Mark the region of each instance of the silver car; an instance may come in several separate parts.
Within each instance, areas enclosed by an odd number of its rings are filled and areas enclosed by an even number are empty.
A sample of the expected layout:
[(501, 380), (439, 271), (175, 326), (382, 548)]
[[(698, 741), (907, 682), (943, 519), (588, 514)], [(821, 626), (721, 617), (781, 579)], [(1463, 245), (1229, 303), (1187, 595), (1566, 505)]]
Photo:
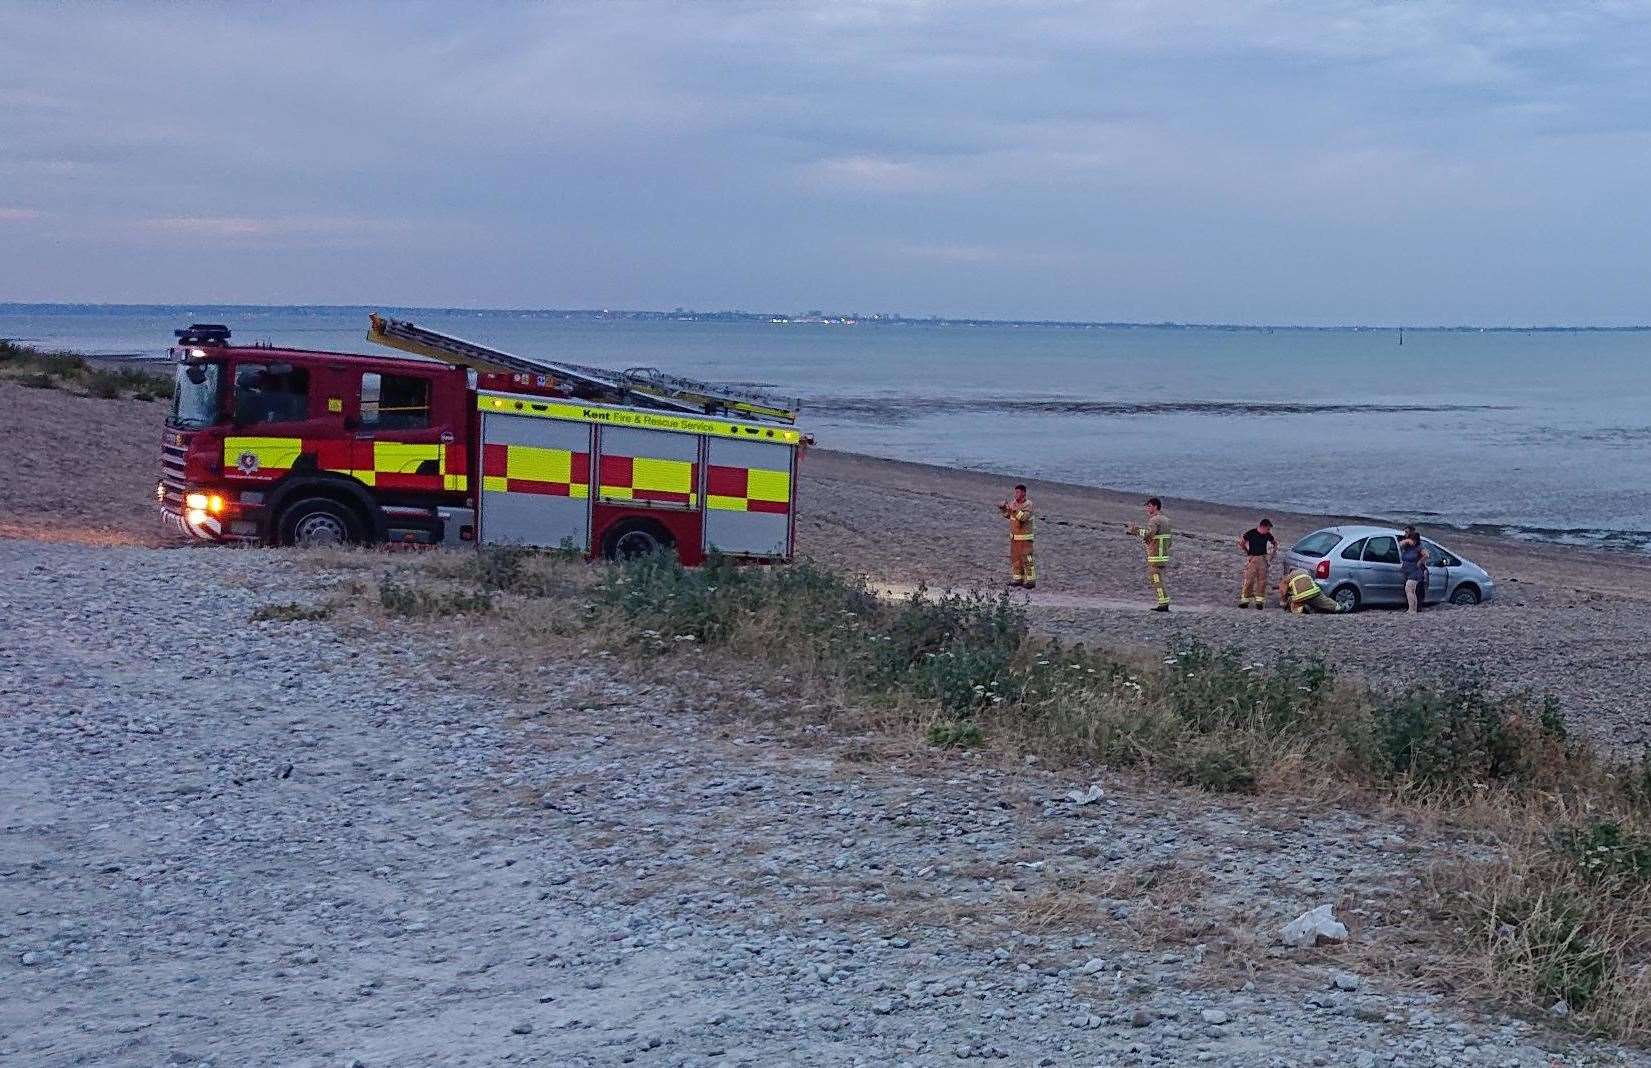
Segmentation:
[[(1401, 605), (1406, 602), (1398, 542), (1401, 532), (1388, 526), (1345, 525), (1325, 528), (1305, 536), (1283, 554), (1287, 567), (1305, 569), (1348, 613), (1366, 605)], [(1425, 537), (1422, 542), (1429, 554), (1427, 604), (1449, 603), (1468, 606), (1493, 599), (1495, 586), (1487, 571)]]

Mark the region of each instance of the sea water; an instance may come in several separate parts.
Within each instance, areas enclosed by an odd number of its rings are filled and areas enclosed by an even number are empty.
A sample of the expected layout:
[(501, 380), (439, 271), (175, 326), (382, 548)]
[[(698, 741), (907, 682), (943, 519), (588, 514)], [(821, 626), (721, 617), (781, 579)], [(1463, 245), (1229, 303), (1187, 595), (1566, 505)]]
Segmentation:
[[(802, 400), (804, 426), (823, 446), (879, 456), (1204, 500), (1497, 530), (1528, 537), (1651, 551), (1651, 331), (1404, 330), (1340, 329), (1249, 329), (1107, 326), (968, 325), (919, 321), (838, 323), (594, 319), (541, 312), (384, 309), (391, 314), (517, 353), (617, 368), (649, 366), (696, 378), (752, 384)], [(195, 321), (226, 322), (240, 342), (366, 352), (366, 308), (268, 308), (0, 305), (0, 336), (100, 355), (164, 355), (174, 328)]]

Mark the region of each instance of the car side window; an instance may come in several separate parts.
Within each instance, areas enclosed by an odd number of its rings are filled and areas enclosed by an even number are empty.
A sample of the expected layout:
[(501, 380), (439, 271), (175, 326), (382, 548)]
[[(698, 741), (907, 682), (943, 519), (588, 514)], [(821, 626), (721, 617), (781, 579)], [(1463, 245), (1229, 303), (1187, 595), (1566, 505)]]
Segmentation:
[(283, 364), (241, 364), (235, 368), (235, 422), (240, 425), (302, 421), (309, 417), (309, 369)]
[(1292, 547), (1291, 552), (1301, 556), (1317, 558), (1322, 557), (1332, 549), (1340, 539), (1339, 535), (1330, 531), (1320, 531), (1304, 538)]
[(1368, 539), (1360, 539), (1346, 546), (1339, 555), (1344, 559), (1357, 562), (1360, 558)]
[(360, 422), (363, 427), (391, 430), (424, 429), (430, 427), (430, 380), (420, 377), (366, 372), (362, 374), (360, 404)]
[(1368, 539), (1363, 558), (1364, 562), (1371, 563), (1400, 564), (1401, 560), (1396, 538), (1392, 536), (1375, 536)]
[(1423, 544), (1430, 557), (1430, 564), (1440, 567), (1454, 567), (1461, 566), (1461, 560), (1431, 541), (1423, 538)]

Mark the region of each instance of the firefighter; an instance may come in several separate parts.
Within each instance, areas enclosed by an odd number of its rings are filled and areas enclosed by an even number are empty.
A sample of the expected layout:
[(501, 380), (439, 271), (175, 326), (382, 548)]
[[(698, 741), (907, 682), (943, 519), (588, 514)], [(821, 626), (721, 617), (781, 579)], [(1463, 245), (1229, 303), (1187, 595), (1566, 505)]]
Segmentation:
[(1011, 585), (1027, 589), (1035, 588), (1036, 578), (1033, 540), (1033, 509), (1025, 484), (1016, 484), (1012, 497), (1001, 502), (999, 506), (1000, 513), (1009, 521)]
[(1338, 614), (1342, 609), (1336, 601), (1329, 597), (1309, 573), (1298, 568), (1289, 570), (1280, 582), (1278, 590), (1280, 606), (1295, 614), (1319, 613)]
[(1277, 541), (1272, 532), (1271, 520), (1264, 518), (1254, 527), (1242, 534), (1238, 540), (1238, 546), (1245, 555), (1245, 567), (1239, 607), (1246, 610), (1253, 604), (1256, 609), (1265, 609), (1267, 579), (1270, 566), (1277, 552)]
[(1141, 539), (1146, 550), (1146, 565), (1148, 580), (1155, 594), (1157, 603), (1151, 611), (1170, 612), (1170, 599), (1166, 589), (1164, 573), (1170, 558), (1171, 527), (1167, 518), (1162, 512), (1161, 500), (1153, 496), (1144, 503), (1147, 519), (1145, 525), (1126, 528), (1130, 534)]

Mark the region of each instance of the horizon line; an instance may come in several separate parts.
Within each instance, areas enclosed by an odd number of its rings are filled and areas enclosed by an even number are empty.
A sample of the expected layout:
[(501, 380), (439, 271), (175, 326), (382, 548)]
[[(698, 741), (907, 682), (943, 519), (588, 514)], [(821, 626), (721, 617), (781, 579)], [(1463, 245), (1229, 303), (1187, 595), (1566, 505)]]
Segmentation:
[(646, 316), (667, 319), (680, 316), (719, 317), (793, 322), (852, 321), (857, 324), (943, 324), (1110, 328), (1158, 328), (1240, 330), (1325, 330), (1553, 332), (1651, 332), (1651, 323), (1612, 326), (1595, 324), (1487, 324), (1343, 323), (1326, 325), (1167, 320), (1144, 321), (913, 315), (878, 313), (866, 315), (850, 312), (764, 312), (741, 309), (691, 309), (508, 307), (448, 305), (406, 305), (386, 303), (296, 304), (227, 302), (168, 302), (0, 301), (0, 309), (81, 308), (172, 310), (203, 308), (234, 310), (285, 310), (289, 309), (358, 310), (388, 309), (401, 312), (546, 314), (594, 317)]

